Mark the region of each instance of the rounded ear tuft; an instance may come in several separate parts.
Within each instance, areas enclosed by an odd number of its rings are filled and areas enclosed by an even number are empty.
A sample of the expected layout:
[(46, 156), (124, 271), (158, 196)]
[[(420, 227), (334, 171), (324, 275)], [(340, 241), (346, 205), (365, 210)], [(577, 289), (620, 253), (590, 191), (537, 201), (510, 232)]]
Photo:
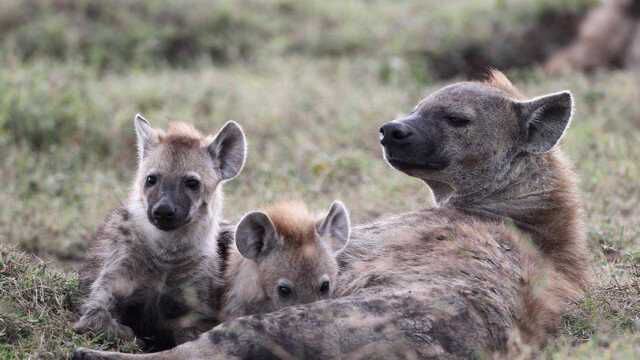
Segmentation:
[(244, 165), (246, 159), (247, 147), (246, 138), (241, 126), (234, 121), (228, 121), (216, 135), (207, 148), (210, 155), (223, 181), (224, 180), (230, 180), (240, 173)]
[(347, 244), (350, 238), (351, 225), (348, 211), (345, 205), (341, 201), (337, 200), (332, 203), (332, 204), (325, 218), (319, 221), (316, 226), (319, 235), (324, 238), (328, 239), (333, 253), (336, 254), (343, 250)]
[(275, 246), (277, 237), (274, 225), (266, 213), (255, 211), (247, 214), (241, 219), (236, 228), (235, 235), (235, 242), (240, 254), (246, 258), (255, 260), (268, 254)]
[(516, 107), (518, 110), (523, 137), (523, 150), (532, 153), (544, 153), (549, 151), (560, 141), (569, 125), (573, 115), (574, 109), (574, 103), (572, 95), (569, 91), (561, 91), (563, 92), (554, 93), (539, 97), (528, 101), (516, 102)]

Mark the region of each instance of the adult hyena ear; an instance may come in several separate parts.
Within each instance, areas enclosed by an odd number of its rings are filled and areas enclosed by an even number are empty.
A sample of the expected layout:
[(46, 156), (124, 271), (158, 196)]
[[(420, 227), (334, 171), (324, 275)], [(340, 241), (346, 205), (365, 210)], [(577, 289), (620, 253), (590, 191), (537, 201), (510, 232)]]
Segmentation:
[(278, 244), (278, 237), (274, 225), (266, 213), (255, 211), (247, 214), (243, 217), (237, 226), (235, 234), (235, 241), (238, 249), (242, 256), (249, 259), (258, 260), (268, 254)]
[(544, 153), (550, 151), (561, 139), (569, 125), (573, 114), (574, 104), (572, 96), (569, 91), (564, 91), (547, 95), (530, 100), (516, 103), (516, 108), (519, 114), (521, 126), (522, 139), (524, 140), (524, 150), (530, 153)]
[(134, 126), (136, 131), (137, 139), (137, 144), (139, 160), (142, 161), (148, 154), (153, 147), (158, 144), (158, 132), (152, 128), (149, 122), (140, 114), (136, 114), (134, 121)]
[(316, 229), (321, 238), (327, 239), (331, 242), (329, 244), (331, 249), (334, 254), (338, 253), (346, 247), (350, 237), (350, 220), (348, 212), (345, 206), (342, 202), (336, 200), (332, 204), (326, 217), (318, 222), (316, 225)]
[(223, 127), (215, 136), (211, 142), (207, 147), (209, 153), (213, 160), (217, 170), (218, 170), (222, 180), (228, 180), (233, 178), (238, 175), (244, 166), (246, 155), (246, 142), (245, 135), (240, 125), (233, 121), (228, 121)]

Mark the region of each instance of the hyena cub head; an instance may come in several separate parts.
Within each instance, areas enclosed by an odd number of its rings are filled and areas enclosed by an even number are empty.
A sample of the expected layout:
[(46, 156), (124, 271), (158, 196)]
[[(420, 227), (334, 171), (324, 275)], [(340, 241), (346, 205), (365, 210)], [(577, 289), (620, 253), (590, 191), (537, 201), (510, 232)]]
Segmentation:
[(246, 148), (245, 136), (241, 128), (237, 123), (230, 121), (214, 136), (202, 136), (193, 126), (183, 123), (172, 123), (166, 131), (152, 128), (147, 120), (138, 114), (134, 120), (137, 136), (139, 159), (138, 171), (131, 200), (134, 206), (144, 212), (149, 222), (158, 229), (164, 232), (169, 232), (217, 215), (221, 210), (221, 200), (220, 183), (233, 178), (241, 171), (245, 160)]
[(320, 220), (310, 215), (304, 204), (296, 202), (281, 203), (269, 208), (265, 212), (257, 211), (245, 215), (237, 226), (236, 235), (236, 245), (243, 257), (255, 263), (256, 280), (268, 302), (271, 311), (290, 305), (313, 302), (331, 296), (335, 288), (338, 268), (335, 257), (343, 249), (349, 240), (350, 224), (348, 212), (341, 202), (336, 201), (331, 206), (326, 216)]
[(440, 189), (452, 190), (459, 194), (471, 194), (484, 191), (509, 172), (515, 162), (548, 152), (559, 142), (569, 124), (572, 115), (573, 105), (572, 95), (567, 91), (549, 94), (532, 99), (525, 99), (503, 74), (494, 70), (485, 82), (466, 82), (456, 83), (441, 89), (423, 99), (408, 115), (384, 124), (379, 131), (385, 157), (390, 165), (401, 171), (424, 180), (436, 191)]

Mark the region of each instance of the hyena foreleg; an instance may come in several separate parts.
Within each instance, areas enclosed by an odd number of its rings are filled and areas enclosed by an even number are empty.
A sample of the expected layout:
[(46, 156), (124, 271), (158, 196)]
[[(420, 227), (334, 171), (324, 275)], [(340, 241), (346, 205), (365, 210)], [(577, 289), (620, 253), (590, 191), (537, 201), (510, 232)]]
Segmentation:
[(134, 288), (134, 281), (129, 277), (122, 276), (125, 271), (119, 266), (113, 266), (110, 271), (104, 271), (99, 274), (98, 277), (91, 287), (91, 291), (88, 299), (83, 305), (81, 309), (81, 317), (74, 325), (74, 329), (79, 332), (94, 331), (98, 331), (112, 338), (117, 338), (132, 339), (134, 336), (132, 329), (122, 324), (112, 316), (112, 312), (116, 304), (116, 296), (121, 297), (126, 297), (132, 295)]

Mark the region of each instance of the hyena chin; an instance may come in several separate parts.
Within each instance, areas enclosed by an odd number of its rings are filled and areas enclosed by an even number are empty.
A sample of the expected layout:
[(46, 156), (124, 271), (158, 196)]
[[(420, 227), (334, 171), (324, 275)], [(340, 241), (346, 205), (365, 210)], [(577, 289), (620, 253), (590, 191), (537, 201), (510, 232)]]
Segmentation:
[(224, 320), (246, 315), (271, 312), (290, 305), (309, 303), (331, 297), (337, 284), (338, 266), (335, 258), (345, 247), (349, 241), (350, 225), (349, 216), (346, 208), (341, 202), (335, 201), (331, 206), (326, 216), (319, 220), (310, 214), (302, 202), (283, 202), (275, 204), (264, 211), (256, 211), (246, 214), (238, 224), (235, 233), (235, 245), (229, 255), (226, 278), (228, 285), (222, 317)]
[(191, 339), (217, 322), (217, 311), (223, 291), (223, 281), (217, 251), (217, 237), (222, 208), (222, 183), (235, 177), (241, 170), (245, 161), (246, 145), (244, 133), (237, 123), (229, 122), (214, 136), (205, 137), (189, 124), (172, 122), (166, 132), (152, 128), (147, 120), (138, 114), (134, 120), (137, 137), (139, 164), (128, 202), (122, 207), (114, 210), (97, 232), (92, 249), (80, 274), (82, 288), (88, 295), (81, 309), (81, 317), (75, 325), (75, 330), (102, 332), (111, 337), (138, 337), (147, 349), (161, 350)]

